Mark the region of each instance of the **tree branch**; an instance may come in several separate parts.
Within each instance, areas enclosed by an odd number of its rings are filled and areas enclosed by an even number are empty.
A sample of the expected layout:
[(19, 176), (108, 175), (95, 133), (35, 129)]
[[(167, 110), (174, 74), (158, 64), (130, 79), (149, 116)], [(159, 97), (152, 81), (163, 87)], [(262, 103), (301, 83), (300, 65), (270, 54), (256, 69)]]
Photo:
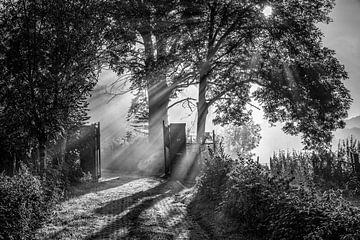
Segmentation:
[(196, 101), (196, 99), (189, 97), (188, 98), (182, 99), (178, 101), (177, 101), (169, 106), (168, 105), (168, 109), (169, 109), (182, 102), (186, 102), (190, 103), (192, 101)]
[(249, 80), (243, 81), (240, 82), (242, 83), (236, 83), (229, 86), (219, 93), (208, 102), (207, 105), (210, 106), (215, 103), (215, 102), (221, 98), (233, 88), (239, 85), (240, 84), (244, 84), (249, 83), (251, 82), (250, 78)]

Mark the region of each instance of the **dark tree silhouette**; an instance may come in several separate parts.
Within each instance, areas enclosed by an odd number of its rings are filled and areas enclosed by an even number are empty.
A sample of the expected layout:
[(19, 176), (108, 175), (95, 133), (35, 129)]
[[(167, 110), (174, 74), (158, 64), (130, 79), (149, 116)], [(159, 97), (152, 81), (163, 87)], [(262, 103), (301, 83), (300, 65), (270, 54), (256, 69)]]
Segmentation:
[[(109, 35), (110, 42), (108, 50), (112, 59), (110, 63), (111, 68), (115, 70), (122, 77), (121, 81), (127, 81), (131, 83), (128, 91), (112, 91), (115, 95), (130, 91), (136, 91), (136, 95), (131, 106), (128, 117), (135, 122), (148, 122), (148, 136), (149, 142), (153, 147), (154, 153), (159, 152), (156, 157), (160, 161), (163, 156), (162, 152), (162, 128), (163, 122), (168, 123), (168, 110), (170, 98), (176, 94), (176, 90), (189, 84), (183, 84), (185, 78), (180, 77), (180, 71), (184, 68), (178, 58), (179, 54), (178, 44), (182, 36), (179, 30), (179, 5), (177, 1), (160, 0), (148, 0), (144, 1), (132, 0), (125, 1), (121, 0), (112, 2), (113, 7), (111, 12), (114, 20), (112, 27), (112, 35)], [(125, 39), (128, 44), (128, 51), (124, 54), (122, 45)]]
[(17, 147), (17, 143), (26, 142), (28, 146), (20, 145), (18, 150), (25, 151), (38, 148), (41, 173), (46, 167), (45, 153), (47, 144), (59, 134), (64, 133), (69, 125), (78, 124), (86, 120), (86, 97), (97, 82), (97, 76), (101, 62), (100, 57), (103, 42), (102, 33), (106, 26), (106, 18), (100, 11), (101, 7), (98, 1), (52, 1), (27, 0), (13, 1), (1, 1), (0, 10), (0, 101), (1, 110), (0, 115), (2, 140), (2, 144), (10, 151)]
[[(346, 116), (351, 100), (349, 93), (345, 88), (342, 82), (347, 76), (343, 67), (334, 56), (334, 52), (323, 47), (321, 42), (322, 34), (316, 24), (330, 22), (328, 15), (334, 5), (334, 0), (308, 2), (295, 0), (285, 1), (268, 0), (248, 1), (224, 1), (220, 0), (208, 1), (201, 0), (197, 1), (183, 0), (183, 18), (187, 20), (185, 31), (187, 38), (182, 41), (184, 49), (189, 49), (187, 59), (192, 65), (199, 83), (197, 138), (200, 143), (204, 140), (205, 122), (209, 107), (215, 104), (217, 114), (215, 123), (234, 123), (239, 125), (248, 120), (251, 113), (248, 107), (253, 96), (264, 106), (266, 117), (272, 122), (279, 121), (286, 122), (284, 130), (290, 134), (304, 133), (304, 142), (311, 145), (323, 142), (328, 142), (331, 135), (330, 130), (343, 126), (342, 119)], [(263, 13), (266, 6), (272, 6), (272, 15), (267, 15)], [(251, 94), (251, 86), (256, 86), (255, 94)]]

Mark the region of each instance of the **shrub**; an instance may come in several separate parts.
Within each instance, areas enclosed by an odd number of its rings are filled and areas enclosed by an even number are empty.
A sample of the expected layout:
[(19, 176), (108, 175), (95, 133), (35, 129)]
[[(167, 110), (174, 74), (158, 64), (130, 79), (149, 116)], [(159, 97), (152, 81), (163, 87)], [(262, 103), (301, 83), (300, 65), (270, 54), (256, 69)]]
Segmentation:
[(338, 149), (334, 151), (326, 149), (318, 149), (311, 152), (292, 152), (292, 153), (281, 151), (277, 154), (274, 153), (273, 157), (270, 160), (270, 166), (272, 174), (281, 177), (291, 176), (295, 178), (294, 183), (301, 185), (315, 185), (323, 190), (330, 189), (341, 189), (346, 190), (347, 195), (360, 195), (360, 162), (359, 158), (360, 154), (360, 143), (352, 138), (345, 141), (339, 142)]
[(312, 154), (308, 152), (299, 152), (293, 151), (292, 153), (283, 151), (279, 151), (279, 153), (273, 155), (270, 159), (270, 169), (272, 174), (276, 176), (283, 177), (287, 177), (294, 178), (294, 183), (301, 185), (312, 185), (314, 176), (313, 172), (312, 163), (311, 158), (312, 160)]
[(48, 169), (51, 169), (50, 174), (54, 179), (58, 186), (60, 186), (65, 190), (72, 186), (82, 183), (84, 179), (90, 176), (82, 171), (80, 164), (80, 160), (79, 151), (75, 149), (67, 152), (64, 157), (63, 161), (58, 160), (56, 161), (50, 161), (49, 164)]
[[(270, 178), (267, 177), (268, 173), (264, 167), (251, 159), (240, 159), (237, 163), (233, 165), (231, 170), (228, 174), (228, 178), (226, 184), (226, 190), (221, 203), (221, 208), (227, 216), (234, 219), (239, 224), (250, 232), (259, 230), (256, 228), (265, 216), (266, 209), (269, 199), (269, 190), (271, 187)], [(283, 186), (278, 183), (277, 188), (273, 188), (274, 191), (281, 192)]]
[(41, 181), (38, 177), (32, 175), (27, 168), (22, 166), (17, 174), (12, 177), (0, 174), (0, 239), (33, 239), (33, 233), (38, 228), (48, 215), (53, 204), (59, 197), (59, 193), (51, 182), (46, 180)]
[(360, 239), (360, 233), (358, 226), (360, 222), (360, 210), (350, 205), (350, 203), (343, 199), (339, 191), (330, 190), (321, 194), (301, 188), (289, 192), (285, 192), (275, 198), (271, 203), (268, 209), (268, 215), (264, 223), (267, 224), (267, 239), (324, 239), (328, 240), (347, 239)]
[(94, 181), (94, 179), (91, 173), (89, 172), (86, 173), (85, 172), (81, 178), (80, 177), (80, 182), (83, 183), (88, 183)]
[(242, 232), (260, 239), (274, 240), (279, 239), (306, 239), (310, 240), (321, 239), (331, 240), (340, 239), (346, 240), (351, 239), (360, 239), (360, 231), (357, 227), (360, 223), (360, 210), (343, 199), (340, 191), (329, 190), (322, 193), (309, 186), (295, 185), (291, 184), (293, 178), (284, 178), (273, 176), (267, 168), (250, 159), (231, 160), (227, 158), (221, 160), (221, 156), (217, 156), (205, 167), (202, 177), (197, 186), (197, 194), (203, 197), (194, 197), (195, 201), (214, 201), (218, 203), (216, 207), (208, 210), (222, 212), (223, 216), (214, 226), (223, 224), (223, 228), (233, 231)]
[(221, 201), (221, 194), (224, 189), (224, 186), (227, 180), (227, 174), (230, 172), (233, 165), (232, 160), (229, 156), (225, 155), (221, 150), (219, 155), (215, 155), (210, 151), (210, 158), (204, 159), (204, 163), (201, 176), (197, 180), (196, 188), (198, 192), (197, 196), (202, 199), (206, 199), (218, 203)]

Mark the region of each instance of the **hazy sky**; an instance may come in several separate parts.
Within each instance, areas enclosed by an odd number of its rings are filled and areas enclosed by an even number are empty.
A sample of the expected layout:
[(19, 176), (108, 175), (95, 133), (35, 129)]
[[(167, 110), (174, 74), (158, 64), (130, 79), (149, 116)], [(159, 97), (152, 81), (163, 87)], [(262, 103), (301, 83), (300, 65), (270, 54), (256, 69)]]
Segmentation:
[(354, 101), (349, 113), (349, 117), (360, 115), (360, 0), (337, 0), (336, 5), (331, 15), (333, 22), (327, 25), (320, 26), (325, 36), (324, 41), (324, 45), (335, 50), (338, 58), (345, 67), (349, 75), (349, 79), (345, 83), (347, 87), (351, 92), (352, 97)]

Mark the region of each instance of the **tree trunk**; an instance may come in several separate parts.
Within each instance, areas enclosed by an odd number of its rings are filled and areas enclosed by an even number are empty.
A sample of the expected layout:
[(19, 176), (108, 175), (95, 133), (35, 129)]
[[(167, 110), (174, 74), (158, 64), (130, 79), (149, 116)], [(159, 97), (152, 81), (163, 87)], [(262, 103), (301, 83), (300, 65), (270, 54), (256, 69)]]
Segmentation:
[(149, 104), (149, 141), (155, 144), (159, 144), (159, 147), (162, 147), (163, 138), (162, 134), (163, 120), (168, 125), (168, 106), (170, 97), (170, 93), (166, 83), (163, 79), (162, 81), (149, 88), (148, 100)]
[(56, 161), (53, 161), (54, 164), (58, 166), (62, 166), (63, 165), (65, 161), (66, 151), (67, 151), (68, 135), (66, 132), (63, 137), (62, 136), (57, 145), (57, 154), (56, 158), (53, 159)]
[(205, 134), (206, 120), (208, 112), (208, 104), (206, 101), (206, 95), (207, 79), (207, 75), (209, 68), (209, 64), (210, 63), (206, 62), (202, 65), (200, 72), (199, 92), (198, 97), (198, 109), (197, 130), (197, 140), (198, 144), (204, 144), (205, 140)]
[(152, 70), (155, 75), (151, 80), (150, 85), (148, 90), (149, 104), (149, 140), (159, 146), (162, 146), (163, 140), (163, 131), (162, 129), (164, 121), (167, 126), (168, 122), (168, 105), (170, 100), (170, 96), (171, 92), (167, 84), (166, 79), (166, 72), (160, 66), (164, 66), (166, 53), (166, 42), (165, 37), (160, 34), (155, 34), (156, 44), (156, 66)]
[[(160, 64), (155, 59), (155, 54), (153, 40), (151, 32), (145, 32), (147, 31), (141, 33), (144, 42), (145, 54), (145, 68), (148, 92), (149, 115), (148, 124), (149, 134), (148, 138), (149, 140), (149, 155), (152, 155), (154, 160), (153, 165), (155, 171), (159, 171), (161, 167), (159, 163), (163, 162), (163, 121), (168, 125), (168, 106), (171, 92), (166, 82), (166, 74), (160, 70), (157, 73), (155, 64)], [(163, 54), (164, 47), (157, 42), (157, 58)]]
[(64, 138), (61, 143), (60, 156), (60, 164), (62, 165), (65, 161), (66, 152), (67, 148), (67, 134), (65, 134)]
[(43, 176), (45, 175), (45, 171), (47, 166), (46, 165), (46, 137), (43, 135), (38, 137), (39, 146), (38, 147), (39, 155), (40, 171), (40, 175)]

